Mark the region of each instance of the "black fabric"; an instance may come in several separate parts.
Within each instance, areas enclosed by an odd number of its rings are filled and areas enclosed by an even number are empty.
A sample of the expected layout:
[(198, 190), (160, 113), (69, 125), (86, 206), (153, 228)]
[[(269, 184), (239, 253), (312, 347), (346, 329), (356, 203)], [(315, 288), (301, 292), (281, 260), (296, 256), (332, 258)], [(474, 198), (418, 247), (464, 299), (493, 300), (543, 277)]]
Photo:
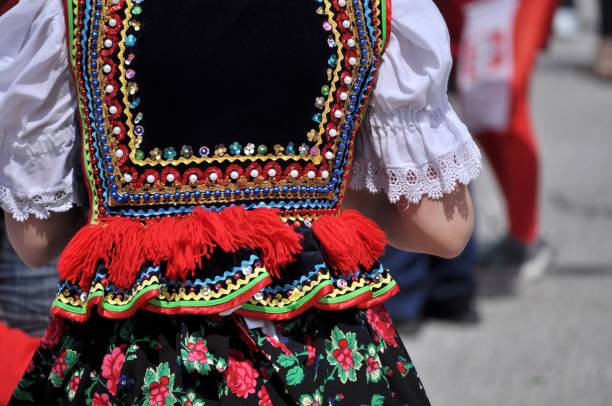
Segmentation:
[(212, 2), (199, 0), (185, 0), (178, 2), (148, 1), (139, 19), (143, 22), (136, 47), (126, 53), (135, 51), (134, 68), (142, 102), (140, 109), (144, 114), (143, 124), (146, 131), (141, 149), (147, 152), (154, 147), (192, 145), (195, 153), (202, 144), (211, 147), (222, 142), (228, 145), (234, 141), (267, 145), (306, 142), (306, 133), (316, 125), (310, 118), (317, 112), (314, 102), (326, 80), (327, 60), (332, 53), (327, 43), (327, 36), (321, 25), (324, 18), (316, 14), (316, 2), (292, 0), (228, 0)]

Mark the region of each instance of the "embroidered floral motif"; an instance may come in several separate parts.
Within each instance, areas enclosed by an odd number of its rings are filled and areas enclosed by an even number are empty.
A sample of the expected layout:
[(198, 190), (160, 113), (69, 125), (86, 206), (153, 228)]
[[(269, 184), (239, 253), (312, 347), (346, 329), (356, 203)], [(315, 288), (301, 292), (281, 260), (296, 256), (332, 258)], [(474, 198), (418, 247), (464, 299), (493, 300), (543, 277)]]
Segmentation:
[(61, 386), (65, 379), (65, 375), (70, 368), (76, 363), (80, 355), (75, 351), (68, 349), (63, 349), (60, 353), (52, 367), (51, 372), (49, 379), (53, 385), (58, 388)]
[(68, 400), (73, 400), (76, 394), (80, 384), (81, 378), (83, 374), (83, 369), (78, 370), (74, 372), (74, 373), (71, 378), (67, 387), (66, 386), (67, 392)]
[(245, 358), (244, 354), (235, 350), (230, 351), (228, 367), (226, 373), (227, 384), (230, 391), (240, 398), (246, 398), (251, 394), (255, 393), (257, 380), (259, 373), (255, 370), (251, 361)]
[(367, 347), (366, 363), (367, 367), (366, 371), (367, 373), (367, 378), (369, 382), (376, 382), (380, 381), (382, 374), (382, 366), (381, 361), (378, 355), (379, 350), (375, 344), (371, 343)]
[(361, 368), (363, 361), (363, 357), (359, 352), (357, 346), (356, 337), (354, 333), (348, 332), (346, 333), (336, 327), (332, 330), (331, 340), (327, 347), (327, 359), (330, 365), (338, 367), (333, 370), (332, 375), (336, 374), (342, 383), (349, 381), (355, 382), (357, 378), (355, 372)]
[[(300, 405), (323, 406), (381, 405), (396, 402), (409, 390), (411, 399), (420, 399), (410, 406), (426, 406), (425, 395), (409, 357), (401, 346), (393, 347), (379, 337), (370, 323), (366, 311), (354, 310), (331, 312), (314, 310), (283, 323), (274, 323), (279, 339), (272, 339), (258, 328), (242, 330), (236, 329), (236, 323), (243, 323), (239, 317), (153, 315), (141, 311), (128, 320), (105, 321), (91, 320), (86, 324), (64, 321), (64, 335), (54, 347), (37, 349), (31, 371), (25, 374), (14, 394), (14, 399), (40, 405), (51, 398), (59, 403), (77, 402), (90, 406), (128, 405), (151, 406), (205, 406), (210, 403), (243, 404), (253, 406), (268, 406), (287, 403), (288, 398)], [(83, 356), (75, 349), (91, 346), (109, 349), (97, 360)], [(180, 345), (175, 349), (174, 340), (159, 340), (152, 337), (174, 337)], [(91, 370), (91, 363), (100, 365)], [(108, 328), (115, 332), (109, 336)]]
[(121, 372), (125, 359), (125, 354), (121, 348), (117, 347), (118, 348), (114, 348), (110, 354), (105, 355), (103, 361), (101, 373), (102, 377), (107, 378), (107, 387), (109, 392), (113, 395), (117, 395), (117, 386), (119, 382)]
[(208, 374), (211, 370), (211, 366), (214, 362), (214, 359), (208, 351), (206, 344), (206, 340), (193, 336), (187, 336), (182, 344), (181, 357), (185, 368), (190, 372), (196, 371), (204, 375)]
[(301, 396), (299, 400), (299, 405), (302, 406), (322, 406), (324, 405), (323, 401), (323, 397), (321, 393), (318, 391), (316, 391), (312, 394), (306, 394)]
[(143, 393), (148, 400), (148, 404), (151, 406), (170, 406), (175, 404), (177, 400), (173, 393), (174, 385), (174, 373), (171, 373), (170, 367), (167, 362), (162, 362), (156, 369), (150, 368), (145, 372), (144, 384), (142, 388)]
[(110, 399), (109, 395), (105, 393), (103, 394), (98, 393), (94, 393), (92, 402), (88, 405), (91, 406), (113, 406)]
[(396, 365), (397, 370), (399, 371), (402, 376), (403, 377), (407, 376), (412, 368), (414, 367), (413, 363), (407, 360), (403, 356), (399, 356)]
[(396, 338), (396, 332), (389, 314), (382, 304), (368, 310), (366, 314), (369, 322), (382, 339), (388, 344), (394, 347), (398, 346)]
[(61, 338), (64, 324), (64, 319), (57, 317), (53, 317), (42, 338), (41, 339), (41, 347), (45, 349), (51, 348), (59, 343)]

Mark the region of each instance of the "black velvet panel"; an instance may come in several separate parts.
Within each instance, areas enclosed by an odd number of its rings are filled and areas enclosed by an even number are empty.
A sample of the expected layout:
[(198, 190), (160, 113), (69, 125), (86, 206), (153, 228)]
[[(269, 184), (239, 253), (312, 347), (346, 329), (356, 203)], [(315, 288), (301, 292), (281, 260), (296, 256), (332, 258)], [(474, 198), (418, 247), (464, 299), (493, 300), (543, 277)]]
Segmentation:
[(234, 141), (267, 145), (305, 142), (307, 131), (317, 126), (310, 117), (317, 112), (314, 102), (326, 80), (327, 60), (334, 51), (328, 47), (326, 34), (322, 27), (323, 17), (315, 13), (317, 2), (310, 0), (177, 0), (173, 1), (148, 1), (140, 18), (142, 22), (133, 65), (142, 100), (143, 124), (146, 131), (141, 149), (148, 151), (154, 147), (192, 145), (195, 151), (202, 145), (212, 146), (222, 142), (227, 145)]

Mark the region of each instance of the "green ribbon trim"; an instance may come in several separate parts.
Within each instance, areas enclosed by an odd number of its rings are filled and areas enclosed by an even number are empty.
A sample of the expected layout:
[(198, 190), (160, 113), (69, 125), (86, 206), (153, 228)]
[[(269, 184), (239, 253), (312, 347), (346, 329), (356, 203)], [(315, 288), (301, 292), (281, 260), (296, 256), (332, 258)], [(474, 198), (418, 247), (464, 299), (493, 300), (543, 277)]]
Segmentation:
[(226, 296), (217, 299), (207, 300), (202, 300), (190, 301), (186, 300), (176, 301), (168, 301), (157, 299), (153, 299), (148, 302), (151, 305), (163, 308), (190, 307), (208, 307), (226, 303), (227, 302), (242, 294), (252, 288), (256, 284), (269, 277), (269, 274), (266, 272), (261, 275), (249, 283), (238, 290)]
[(387, 33), (387, 24), (386, 19), (387, 13), (386, 0), (380, 0), (380, 9), (381, 31), (382, 39), (381, 37), (380, 47), (381, 55), (386, 45)]
[(366, 286), (360, 288), (352, 292), (339, 296), (335, 297), (331, 297), (325, 296), (319, 300), (320, 302), (326, 304), (335, 304), (347, 301), (367, 292), (371, 290), (370, 286), (366, 285)]
[[(152, 299), (147, 303), (162, 308), (191, 307), (209, 307), (225, 303), (232, 300), (246, 291), (250, 289), (261, 281), (269, 277), (269, 273), (265, 272), (246, 285), (226, 296), (214, 300), (174, 301), (170, 302), (158, 299)], [(137, 300), (144, 294), (156, 289), (160, 289), (160, 284), (155, 284), (147, 287), (139, 292), (127, 303), (123, 305), (115, 305), (108, 303), (103, 300), (100, 304), (104, 310), (115, 312), (123, 312), (130, 309)], [(83, 315), (87, 313), (87, 306), (76, 307), (62, 302), (57, 298), (53, 303), (53, 307), (57, 307), (70, 312)], [(91, 294), (88, 298), (88, 302), (94, 298), (104, 296), (104, 291), (99, 291)]]
[(310, 292), (299, 300), (288, 305), (281, 307), (272, 307), (256, 305), (251, 304), (247, 302), (240, 307), (245, 310), (263, 313), (272, 313), (277, 314), (289, 312), (294, 310), (302, 306), (309, 301), (322, 289), (327, 286), (333, 283), (329, 280), (320, 283)]
[(397, 284), (395, 280), (391, 280), (387, 285), (380, 289), (373, 291), (373, 298), (376, 298), (386, 293), (394, 287), (397, 285), (395, 284)]

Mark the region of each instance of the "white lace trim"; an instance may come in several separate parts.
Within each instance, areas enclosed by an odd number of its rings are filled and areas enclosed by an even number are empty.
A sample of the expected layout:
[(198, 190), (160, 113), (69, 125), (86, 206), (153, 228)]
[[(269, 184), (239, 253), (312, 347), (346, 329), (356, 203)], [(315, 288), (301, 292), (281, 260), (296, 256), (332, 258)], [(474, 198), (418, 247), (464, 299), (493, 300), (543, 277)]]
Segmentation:
[(392, 203), (398, 202), (403, 196), (411, 203), (418, 203), (425, 196), (436, 200), (455, 190), (458, 182), (466, 186), (479, 175), (482, 168), (480, 151), (473, 141), (468, 141), (453, 151), (437, 157), (432, 161), (419, 167), (412, 166), (392, 168), (382, 166), (380, 162), (358, 161), (354, 163), (350, 183), (350, 188), (356, 190), (366, 189), (373, 193), (385, 192)]
[(0, 186), (0, 208), (5, 211), (11, 213), (14, 219), (18, 221), (25, 221), (32, 215), (39, 219), (47, 219), (52, 212), (65, 212), (69, 210), (74, 206), (73, 201), (73, 190), (71, 182), (67, 182), (59, 187), (56, 191), (28, 195), (15, 193), (8, 188)]

